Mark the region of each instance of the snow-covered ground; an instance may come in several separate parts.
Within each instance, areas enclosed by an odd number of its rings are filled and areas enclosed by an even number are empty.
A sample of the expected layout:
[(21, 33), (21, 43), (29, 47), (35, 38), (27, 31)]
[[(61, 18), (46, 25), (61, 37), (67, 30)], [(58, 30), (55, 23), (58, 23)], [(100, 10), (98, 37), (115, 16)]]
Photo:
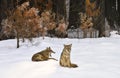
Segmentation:
[[(0, 78), (120, 78), (120, 35), (115, 35), (113, 31), (110, 38), (97, 38), (89, 39), (91, 38), (81, 39), (71, 39), (65, 38), (67, 39), (49, 38), (45, 38), (44, 40), (41, 38), (35, 38), (32, 44), (30, 42), (20, 43), (21, 47), (17, 49), (16, 46), (16, 41), (15, 39), (9, 40), (0, 41)], [(64, 43), (65, 44), (71, 44), (72, 42), (71, 61), (79, 66), (78, 68), (66, 68), (62, 67), (59, 65), (59, 61), (52, 60), (41, 62), (32, 62), (31, 59), (32, 55), (50, 46), (56, 53), (57, 54), (52, 54), (53, 57), (59, 60), (61, 52), (62, 52)]]

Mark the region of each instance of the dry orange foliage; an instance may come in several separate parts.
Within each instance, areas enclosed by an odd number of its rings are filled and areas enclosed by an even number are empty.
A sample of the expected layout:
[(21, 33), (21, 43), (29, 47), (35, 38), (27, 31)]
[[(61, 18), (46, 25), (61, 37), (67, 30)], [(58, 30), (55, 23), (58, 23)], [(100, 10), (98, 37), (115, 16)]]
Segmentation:
[(56, 30), (56, 35), (59, 37), (65, 37), (67, 34), (67, 30), (66, 32), (67, 28), (68, 25), (66, 24), (64, 19), (61, 19), (59, 25), (58, 23), (58, 27), (54, 30)]
[(99, 7), (96, 9), (97, 6), (96, 1), (92, 2), (89, 1), (91, 0), (86, 0), (86, 4), (85, 2), (86, 6), (86, 14), (90, 16), (98, 16), (100, 13), (100, 7)]
[(85, 13), (80, 13), (81, 26), (80, 27), (82, 30), (91, 28), (92, 27), (93, 27), (92, 17), (88, 17)]

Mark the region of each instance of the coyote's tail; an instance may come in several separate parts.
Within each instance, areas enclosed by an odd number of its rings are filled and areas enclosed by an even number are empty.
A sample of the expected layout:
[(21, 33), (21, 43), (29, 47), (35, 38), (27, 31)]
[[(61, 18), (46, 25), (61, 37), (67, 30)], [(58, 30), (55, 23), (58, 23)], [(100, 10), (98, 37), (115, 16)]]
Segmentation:
[(75, 68), (79, 66), (75, 64), (71, 64), (71, 67)]

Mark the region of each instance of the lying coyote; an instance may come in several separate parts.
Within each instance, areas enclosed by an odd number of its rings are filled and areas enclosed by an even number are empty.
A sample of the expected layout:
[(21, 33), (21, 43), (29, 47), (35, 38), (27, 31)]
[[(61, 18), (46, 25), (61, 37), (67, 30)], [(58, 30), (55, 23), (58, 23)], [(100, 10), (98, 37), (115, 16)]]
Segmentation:
[(49, 47), (46, 48), (46, 49), (33, 55), (32, 57), (32, 61), (45, 61), (51, 59), (58, 61), (54, 58), (50, 58), (51, 54), (52, 53), (56, 53)]
[(71, 48), (72, 44), (68, 45), (64, 45), (64, 48), (61, 54), (60, 61), (61, 62), (59, 62), (62, 67), (70, 67), (68, 68), (74, 67), (72, 68), (79, 67), (75, 64), (72, 64), (70, 60), (70, 56)]

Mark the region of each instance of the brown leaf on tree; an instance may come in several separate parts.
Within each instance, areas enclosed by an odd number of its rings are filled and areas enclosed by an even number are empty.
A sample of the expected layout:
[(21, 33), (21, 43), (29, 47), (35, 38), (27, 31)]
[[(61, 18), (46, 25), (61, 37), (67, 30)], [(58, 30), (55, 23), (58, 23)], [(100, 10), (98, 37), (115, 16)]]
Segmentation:
[[(86, 14), (90, 16), (98, 16), (100, 14), (100, 7), (97, 7), (97, 4), (95, 0), (94, 2), (90, 2), (90, 0), (86, 0), (86, 3), (85, 4), (86, 4)], [(97, 7), (97, 8), (96, 7)]]

